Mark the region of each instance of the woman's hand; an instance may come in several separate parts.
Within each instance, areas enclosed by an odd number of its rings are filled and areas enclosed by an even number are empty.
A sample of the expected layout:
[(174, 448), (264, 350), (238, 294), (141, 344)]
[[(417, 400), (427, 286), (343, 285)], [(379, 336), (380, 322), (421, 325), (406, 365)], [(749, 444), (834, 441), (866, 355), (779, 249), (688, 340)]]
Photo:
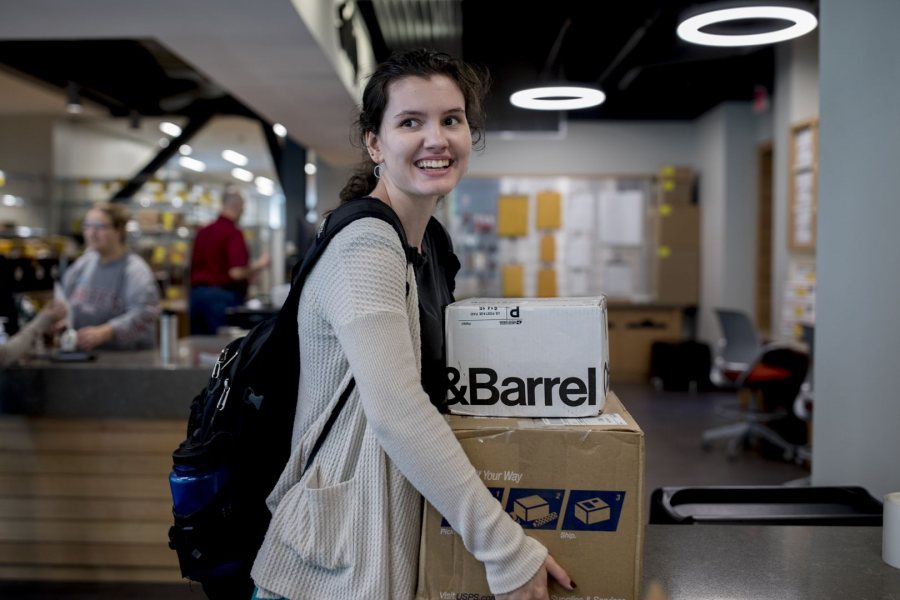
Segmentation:
[(496, 595), (496, 600), (549, 600), (548, 585), (548, 579), (552, 577), (565, 588), (570, 591), (574, 590), (576, 586), (566, 572), (549, 554), (540, 569), (526, 584), (508, 593)]
[(108, 324), (83, 327), (77, 331), (77, 338), (76, 347), (86, 350), (90, 350), (112, 339), (113, 333), (112, 327)]

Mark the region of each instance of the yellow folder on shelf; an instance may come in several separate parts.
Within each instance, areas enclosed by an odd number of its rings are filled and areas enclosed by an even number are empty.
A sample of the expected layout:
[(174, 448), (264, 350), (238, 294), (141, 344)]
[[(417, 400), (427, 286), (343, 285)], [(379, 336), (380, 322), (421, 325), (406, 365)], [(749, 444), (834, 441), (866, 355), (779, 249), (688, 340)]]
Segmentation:
[(556, 270), (552, 268), (540, 268), (537, 273), (537, 297), (557, 297), (557, 277)]
[(555, 262), (556, 257), (555, 256), (556, 244), (554, 235), (547, 234), (549, 235), (543, 235), (540, 239), (540, 262)]
[(561, 197), (560, 193), (551, 191), (546, 191), (537, 193), (537, 214), (536, 225), (537, 229), (559, 229), (561, 226)]
[(524, 267), (520, 264), (509, 264), (502, 267), (502, 291), (504, 297), (524, 297)]
[(519, 237), (527, 235), (528, 231), (528, 196), (520, 195), (502, 195), (498, 197), (497, 214), (497, 235), (507, 237)]

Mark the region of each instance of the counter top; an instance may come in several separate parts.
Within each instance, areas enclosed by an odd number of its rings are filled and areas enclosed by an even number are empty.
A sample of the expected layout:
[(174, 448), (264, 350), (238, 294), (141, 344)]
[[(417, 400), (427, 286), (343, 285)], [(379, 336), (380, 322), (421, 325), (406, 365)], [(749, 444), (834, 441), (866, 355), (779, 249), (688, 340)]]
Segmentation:
[(650, 525), (646, 527), (643, 578), (645, 596), (650, 582), (659, 582), (667, 600), (729, 599), (734, 600), (810, 600), (856, 598), (874, 600), (900, 600), (900, 571), (884, 563), (881, 557), (882, 527), (702, 525)]
[(161, 364), (158, 350), (97, 352), (97, 360), (81, 362), (53, 362), (50, 357), (32, 357), (17, 366), (0, 371), (0, 414), (18, 414), (75, 417), (164, 418), (186, 418), (192, 398), (206, 385), (213, 364), (221, 349), (232, 338), (219, 336), (195, 336), (179, 339), (176, 362), (170, 365)]

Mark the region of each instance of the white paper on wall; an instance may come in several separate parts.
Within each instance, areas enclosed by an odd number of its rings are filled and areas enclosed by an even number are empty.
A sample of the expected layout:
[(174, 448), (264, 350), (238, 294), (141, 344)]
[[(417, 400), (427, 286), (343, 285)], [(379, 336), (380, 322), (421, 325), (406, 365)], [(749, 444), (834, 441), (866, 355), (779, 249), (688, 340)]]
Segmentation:
[(620, 246), (640, 246), (643, 241), (644, 196), (640, 190), (627, 190), (629, 191), (607, 192), (599, 195), (598, 228), (600, 238), (605, 244)]
[(633, 276), (631, 267), (625, 261), (614, 261), (606, 264), (603, 282), (604, 280), (603, 292), (610, 296), (631, 296), (634, 290)]
[(583, 270), (568, 270), (566, 274), (567, 291), (567, 295), (574, 297), (585, 296), (591, 295), (590, 283), (591, 271)]
[(565, 197), (565, 217), (564, 226), (567, 231), (573, 231), (588, 232), (592, 230), (596, 219), (595, 214), (596, 198), (594, 194), (582, 192)]
[(814, 153), (813, 134), (812, 129), (807, 128), (797, 132), (795, 139), (795, 168), (807, 168), (812, 166), (814, 161)]
[(579, 236), (570, 236), (567, 241), (566, 248), (566, 264), (574, 268), (589, 268), (593, 263), (593, 247), (590, 237), (583, 235)]

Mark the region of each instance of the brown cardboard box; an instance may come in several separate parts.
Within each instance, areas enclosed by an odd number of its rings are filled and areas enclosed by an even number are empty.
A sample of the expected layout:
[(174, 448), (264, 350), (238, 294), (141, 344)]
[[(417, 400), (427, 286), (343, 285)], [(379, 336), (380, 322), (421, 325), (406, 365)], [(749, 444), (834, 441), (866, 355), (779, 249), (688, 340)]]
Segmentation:
[[(578, 584), (578, 589), (570, 593), (554, 582), (550, 587), (550, 598), (615, 598), (638, 600), (642, 555), (644, 440), (642, 431), (612, 391), (608, 396), (602, 416), (580, 419), (509, 419), (448, 415), (448, 422), (485, 483), (512, 518), (518, 521), (528, 534), (541, 541)], [(434, 600), (470, 598), (491, 598), (482, 564), (466, 551), (460, 539), (432, 506), (426, 504), (423, 520), (417, 600)]]
[(700, 210), (699, 205), (691, 204), (661, 204), (652, 211), (652, 218), (655, 240), (658, 245), (673, 246), (699, 247), (700, 241)]
[(691, 167), (667, 166), (661, 169), (658, 176), (659, 194), (659, 200), (661, 204), (684, 205), (692, 204), (694, 200), (695, 176)]
[(609, 337), (610, 375), (611, 384), (620, 384), (624, 382), (646, 382), (649, 378), (652, 343), (658, 341), (678, 339), (682, 334), (682, 309), (674, 306), (624, 305), (610, 305), (608, 311)]
[(694, 305), (698, 303), (699, 297), (699, 251), (698, 247), (678, 246), (659, 246), (655, 264), (656, 298), (658, 302), (682, 305)]

